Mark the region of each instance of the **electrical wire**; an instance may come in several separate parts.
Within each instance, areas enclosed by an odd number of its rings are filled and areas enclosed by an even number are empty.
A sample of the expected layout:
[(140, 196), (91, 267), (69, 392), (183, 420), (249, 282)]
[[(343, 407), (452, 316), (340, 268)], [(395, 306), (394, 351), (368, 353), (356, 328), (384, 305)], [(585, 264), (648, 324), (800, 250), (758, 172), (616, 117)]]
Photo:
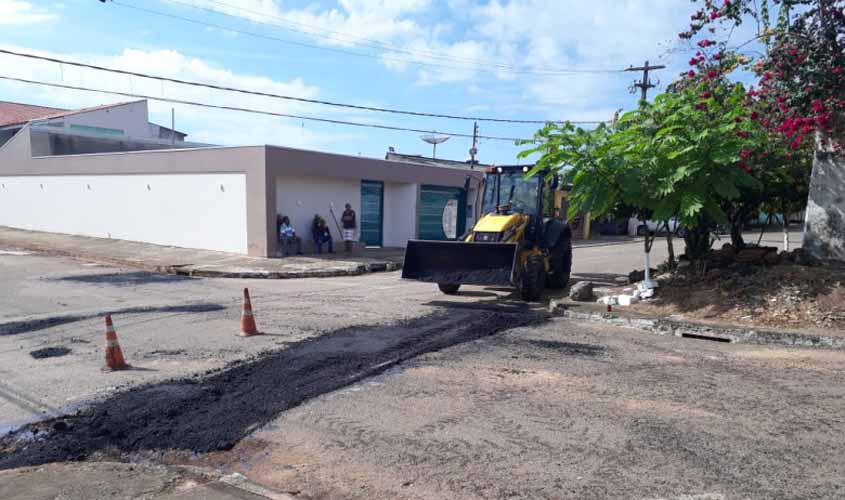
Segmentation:
[(601, 123), (601, 121), (585, 121), (509, 119), (486, 117), (481, 117), (431, 113), (407, 110), (358, 105), (299, 97), (244, 89), (194, 81), (173, 78), (113, 68), (27, 53), (19, 52), (0, 48), (0, 54), (4, 54), (56, 63), (60, 65), (66, 65), (125, 75), (138, 77), (184, 85), (264, 97), (337, 107), (376, 112), (435, 118), (441, 118), (458, 120), (518, 124), (540, 124), (553, 123), (594, 124)]
[[(430, 130), (410, 128), (379, 124), (365, 123), (275, 112), (235, 106), (218, 105), (186, 100), (152, 96), (142, 94), (100, 89), (26, 79), (8, 76), (0, 75), (0, 80), (72, 90), (122, 96), (178, 104), (214, 109), (249, 113), (340, 125), (396, 131), (429, 134)], [(479, 139), (513, 142), (535, 142), (534, 139), (479, 135)], [(437, 131), (438, 134), (454, 137), (472, 138), (473, 134)]]
[(525, 75), (571, 76), (589, 73), (620, 73), (625, 70), (615, 70), (553, 71), (525, 70), (512, 70), (506, 71), (494, 68), (459, 66), (398, 58), (383, 54), (375, 54), (359, 52), (340, 48), (322, 46), (281, 38), (252, 31), (247, 31), (174, 14), (128, 4), (115, 0), (110, 0), (110, 4), (155, 15), (179, 20), (190, 23), (286, 44), (354, 56), (413, 65), (465, 71), (469, 70), (486, 73), (507, 73)]
[[(186, 7), (222, 15), (238, 19), (246, 19), (251, 23), (277, 27), (309, 36), (326, 39), (338, 42), (346, 43), (424, 58), (437, 58), (459, 63), (478, 65), (488, 68), (496, 68), (506, 71), (519, 70), (517, 66), (471, 58), (450, 55), (427, 50), (417, 49), (413, 50), (398, 47), (392, 43), (353, 35), (346, 33), (330, 30), (313, 25), (290, 20), (283, 17), (238, 6), (218, 0), (206, 0), (231, 10), (243, 12), (254, 15), (248, 17), (240, 16), (218, 9), (206, 7), (179, 0), (165, 0), (169, 3), (182, 5)], [(621, 70), (599, 69), (586, 69), (557, 68), (544, 70), (529, 70), (541, 73), (556, 74), (560, 73), (567, 74), (615, 73)], [(278, 20), (284, 24), (300, 26), (306, 29), (299, 29), (275, 23), (270, 23), (257, 20), (254, 16), (258, 15)], [(315, 33), (315, 31), (322, 31), (336, 35), (340, 35), (342, 38)], [(356, 43), (355, 39), (364, 41)]]

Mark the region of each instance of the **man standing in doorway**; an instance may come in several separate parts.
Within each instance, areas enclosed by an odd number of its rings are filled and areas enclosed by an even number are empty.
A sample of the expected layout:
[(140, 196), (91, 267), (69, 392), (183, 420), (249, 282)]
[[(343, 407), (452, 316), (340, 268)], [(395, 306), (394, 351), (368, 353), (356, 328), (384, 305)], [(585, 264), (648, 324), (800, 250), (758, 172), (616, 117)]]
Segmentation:
[(352, 249), (352, 244), (355, 238), (355, 232), (357, 227), (356, 214), (349, 203), (346, 203), (344, 211), (341, 218), (343, 230), (343, 237), (346, 253), (351, 253)]

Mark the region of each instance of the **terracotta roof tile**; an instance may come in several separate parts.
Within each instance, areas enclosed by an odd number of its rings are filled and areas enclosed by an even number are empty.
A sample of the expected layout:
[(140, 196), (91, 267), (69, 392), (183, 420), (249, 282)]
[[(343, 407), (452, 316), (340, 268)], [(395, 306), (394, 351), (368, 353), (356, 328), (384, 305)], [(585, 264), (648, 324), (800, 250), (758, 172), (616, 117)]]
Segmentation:
[(48, 116), (68, 111), (58, 108), (45, 107), (4, 101), (0, 101), (0, 126), (4, 126), (23, 123)]
[(0, 127), (10, 125), (22, 124), (32, 120), (51, 119), (82, 113), (115, 107), (139, 101), (131, 101), (108, 104), (71, 110), (38, 106), (2, 101), (0, 101)]

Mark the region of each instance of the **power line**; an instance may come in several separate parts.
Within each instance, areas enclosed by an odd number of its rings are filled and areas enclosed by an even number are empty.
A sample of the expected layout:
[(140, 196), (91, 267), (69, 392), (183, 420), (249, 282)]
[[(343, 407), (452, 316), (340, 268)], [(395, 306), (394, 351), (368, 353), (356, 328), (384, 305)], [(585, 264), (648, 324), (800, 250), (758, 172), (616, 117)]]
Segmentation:
[(461, 66), (419, 61), (393, 57), (382, 54), (372, 54), (332, 47), (328, 47), (301, 42), (250, 31), (243, 30), (169, 13), (128, 4), (115, 0), (110, 0), (110, 4), (155, 15), (179, 20), (190, 23), (277, 42), (285, 44), (338, 53), (354, 56), (414, 65), (456, 70), (469, 70), (487, 73), (499, 73), (506, 72), (514, 74), (561, 76), (572, 76), (587, 73), (620, 73), (625, 70), (573, 70), (565, 71), (512, 70), (506, 71), (494, 68)]
[[(481, 64), (502, 68), (509, 68), (514, 67), (495, 63), (490, 63), (475, 59), (446, 55), (424, 50), (409, 50), (398, 47), (388, 42), (366, 38), (326, 29), (315, 26), (286, 19), (282, 17), (214, 0), (207, 1), (229, 9), (280, 20), (281, 24), (263, 22), (251, 17), (244, 17), (231, 14), (223, 10), (201, 6), (177, 0), (165, 0), (169, 3), (178, 4), (190, 8), (239, 19), (245, 19), (252, 23), (276, 27), (317, 38), (321, 38), (329, 40), (398, 53), (402, 53), (415, 56), (430, 57), (438, 57), (460, 63)], [(319, 35), (319, 31), (341, 36), (341, 38), (327, 35)], [(285, 24), (305, 27), (304, 30), (282, 25)], [(356, 40), (363, 40), (363, 42), (355, 41)]]
[[(412, 50), (399, 47), (389, 42), (362, 37), (342, 32), (330, 30), (317, 26), (291, 20), (271, 14), (254, 10), (217, 0), (207, 0), (211, 2), (229, 9), (279, 20), (281, 23), (306, 28), (299, 29), (275, 23), (262, 22), (252, 16), (244, 17), (232, 14), (223, 10), (201, 6), (179, 0), (165, 0), (170, 3), (182, 5), (190, 8), (222, 15), (238, 19), (245, 19), (252, 23), (276, 27), (318, 38), (340, 42), (419, 57), (436, 58), (486, 67), (492, 67), (504, 70), (531, 71), (550, 74), (607, 73), (616, 73), (624, 70), (559, 68), (542, 70), (519, 70), (517, 66), (472, 58), (450, 55), (427, 50), (416, 49)], [(338, 35), (342, 38), (315, 33), (316, 30)], [(356, 38), (365, 42), (355, 42)]]
[[(433, 113), (350, 104), (331, 101), (312, 99), (244, 89), (194, 81), (173, 78), (95, 65), (51, 57), (0, 49), (0, 54), (4, 54), (56, 63), (62, 65), (66, 65), (86, 68), (118, 74), (133, 76), (166, 82), (238, 93), (315, 104), (368, 111), (415, 116), (460, 120), (504, 123), (527, 124), (566, 123), (566, 121), (505, 119), (488, 117), (478, 117)], [(591, 124), (600, 123), (600, 121), (569, 121), (569, 123), (582, 124)]]
[[(401, 127), (388, 125), (365, 123), (275, 112), (234, 106), (216, 105), (194, 101), (152, 96), (141, 94), (99, 89), (40, 81), (0, 75), (1, 80), (73, 90), (105, 94), (178, 104), (222, 110), (243, 112), (264, 115), (348, 126), (417, 133), (430, 133), (430, 130)], [(510, 142), (534, 142), (534, 139), (493, 136), (479, 136), (477, 138)], [(438, 132), (440, 134), (456, 137), (473, 138), (472, 134), (448, 132)]]

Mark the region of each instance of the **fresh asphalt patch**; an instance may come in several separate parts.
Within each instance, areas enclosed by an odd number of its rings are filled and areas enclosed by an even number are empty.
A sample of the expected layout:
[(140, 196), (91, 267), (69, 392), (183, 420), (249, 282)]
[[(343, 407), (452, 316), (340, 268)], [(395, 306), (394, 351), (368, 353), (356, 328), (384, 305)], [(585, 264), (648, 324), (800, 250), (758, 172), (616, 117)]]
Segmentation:
[(48, 347), (32, 351), (28, 354), (35, 359), (41, 359), (64, 356), (70, 353), (71, 349), (64, 347)]
[[(80, 460), (95, 454), (120, 458), (130, 453), (151, 450), (176, 450), (199, 453), (231, 449), (240, 440), (281, 413), (310, 399), (378, 374), (416, 356), (518, 327), (542, 323), (545, 317), (537, 314), (516, 314), (482, 311), (452, 311), (433, 314), (397, 324), (349, 327), (289, 345), (285, 350), (268, 352), (249, 360), (193, 377), (166, 381), (125, 390), (97, 403), (75, 415), (31, 425), (0, 438), (0, 470), (59, 461)], [(33, 434), (33, 429), (44, 429), (48, 432), (38, 434), (38, 439), (20, 439)]]

